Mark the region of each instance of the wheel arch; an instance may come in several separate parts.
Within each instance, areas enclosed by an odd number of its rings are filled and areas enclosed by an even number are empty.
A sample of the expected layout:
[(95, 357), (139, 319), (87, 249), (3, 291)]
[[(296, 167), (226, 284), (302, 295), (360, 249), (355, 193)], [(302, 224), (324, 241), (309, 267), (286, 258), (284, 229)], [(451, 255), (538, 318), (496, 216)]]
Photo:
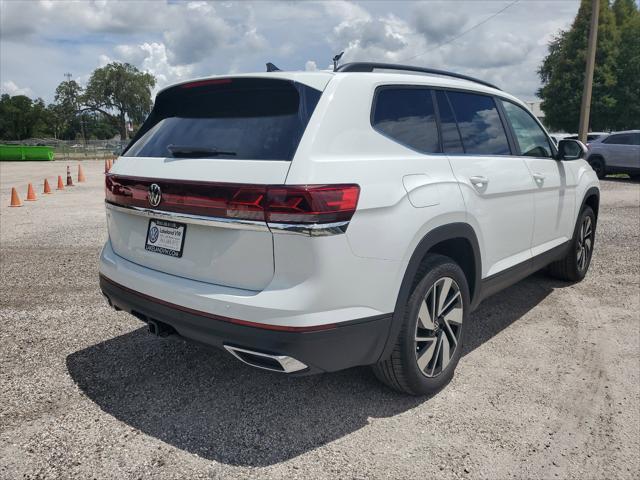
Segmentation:
[(471, 300), (470, 305), (477, 305), (480, 292), (481, 272), (481, 255), (477, 236), (470, 224), (460, 222), (443, 225), (435, 228), (426, 234), (419, 242), (410, 258), (403, 277), (398, 294), (393, 314), (393, 319), (387, 342), (380, 358), (384, 359), (391, 353), (401, 326), (406, 303), (411, 293), (419, 281), (417, 275), (428, 254), (436, 253), (450, 257), (459, 264), (466, 276), (469, 286)]
[(594, 212), (596, 219), (598, 218), (599, 205), (600, 195), (600, 190), (596, 187), (590, 187), (584, 194), (580, 208), (578, 211), (578, 215), (581, 213), (586, 205), (590, 206)]

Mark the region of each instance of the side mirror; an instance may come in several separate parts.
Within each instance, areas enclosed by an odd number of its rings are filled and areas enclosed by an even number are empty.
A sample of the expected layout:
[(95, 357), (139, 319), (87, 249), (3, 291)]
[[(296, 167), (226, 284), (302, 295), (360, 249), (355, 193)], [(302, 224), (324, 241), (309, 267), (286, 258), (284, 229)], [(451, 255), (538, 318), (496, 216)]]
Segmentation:
[(581, 159), (585, 157), (587, 153), (587, 148), (580, 140), (563, 139), (558, 142), (558, 160), (564, 160), (568, 161)]

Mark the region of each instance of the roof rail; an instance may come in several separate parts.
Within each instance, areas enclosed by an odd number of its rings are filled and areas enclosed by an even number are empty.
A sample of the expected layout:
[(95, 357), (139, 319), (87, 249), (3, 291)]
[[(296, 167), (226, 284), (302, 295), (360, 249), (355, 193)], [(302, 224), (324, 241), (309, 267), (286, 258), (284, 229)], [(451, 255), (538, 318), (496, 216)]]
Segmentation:
[(377, 69), (397, 70), (402, 71), (417, 72), (452, 77), (461, 79), (484, 85), (495, 89), (500, 90), (498, 87), (490, 83), (476, 78), (461, 74), (437, 69), (405, 65), (380, 63), (366, 62), (355, 62), (343, 64), (334, 71), (341, 72), (371, 72)]

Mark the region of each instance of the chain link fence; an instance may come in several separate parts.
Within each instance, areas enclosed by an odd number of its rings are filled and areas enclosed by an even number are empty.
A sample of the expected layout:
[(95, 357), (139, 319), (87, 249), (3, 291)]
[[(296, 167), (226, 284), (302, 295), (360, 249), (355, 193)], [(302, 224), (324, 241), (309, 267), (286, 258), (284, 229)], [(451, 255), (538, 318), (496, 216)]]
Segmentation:
[(10, 145), (46, 146), (54, 148), (54, 160), (71, 160), (94, 159), (102, 159), (111, 158), (119, 155), (128, 143), (128, 141), (112, 140), (89, 140), (85, 141), (71, 140), (61, 140), (46, 138), (32, 138), (22, 141), (2, 141), (1, 144)]

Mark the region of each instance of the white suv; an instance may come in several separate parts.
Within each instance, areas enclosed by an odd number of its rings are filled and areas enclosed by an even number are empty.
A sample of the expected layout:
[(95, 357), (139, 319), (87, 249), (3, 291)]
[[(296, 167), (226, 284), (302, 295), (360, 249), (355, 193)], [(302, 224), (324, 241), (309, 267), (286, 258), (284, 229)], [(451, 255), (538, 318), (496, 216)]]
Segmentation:
[(109, 238), (101, 254), (100, 285), (110, 304), (147, 322), (150, 332), (163, 336), (172, 333), (224, 349), (248, 365), (291, 374), (329, 372), (360, 365), (373, 365), (378, 377), (395, 389), (415, 395), (436, 391), (449, 381), (461, 355), (464, 327), (472, 310), (489, 295), (546, 266), (558, 277), (577, 282), (586, 274), (592, 254), (599, 201), (598, 178), (583, 157), (586, 148), (576, 140), (560, 141), (558, 149), (521, 101), (484, 82), (453, 73), (385, 64), (351, 63), (330, 72), (273, 72), (209, 78), (178, 84), (160, 92), (148, 119), (106, 178), (106, 205)]

